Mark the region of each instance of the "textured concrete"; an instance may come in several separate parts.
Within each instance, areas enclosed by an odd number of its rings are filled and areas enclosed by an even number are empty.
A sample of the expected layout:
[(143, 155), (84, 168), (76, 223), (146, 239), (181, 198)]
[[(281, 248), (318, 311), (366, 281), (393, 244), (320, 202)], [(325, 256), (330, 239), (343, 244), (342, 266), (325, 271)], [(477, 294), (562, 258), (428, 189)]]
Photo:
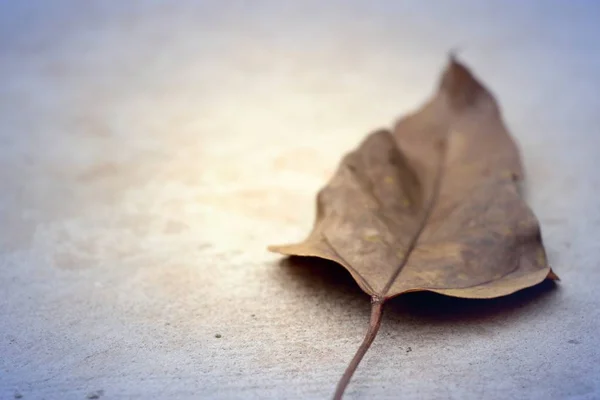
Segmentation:
[(315, 193), (331, 173), (341, 155), (371, 131), (418, 107), (431, 94), (448, 50), (459, 46), (461, 58), (492, 88), (501, 103), (508, 126), (520, 144), (528, 174), (527, 199), (541, 221), (550, 261), (562, 280), (556, 287), (548, 284), (502, 299), (482, 302), (451, 299), (430, 295), (408, 295), (389, 304), (380, 334), (351, 383), (347, 398), (458, 399), (600, 399), (599, 301), (600, 271), (600, 134), (600, 6), (591, 1), (271, 1), (267, 2), (191, 1), (2, 1), (0, 6), (0, 398), (67, 399), (328, 398), (367, 327), (369, 302), (344, 271), (329, 265), (280, 265), (278, 257), (264, 251), (267, 244), (301, 239), (312, 225)]

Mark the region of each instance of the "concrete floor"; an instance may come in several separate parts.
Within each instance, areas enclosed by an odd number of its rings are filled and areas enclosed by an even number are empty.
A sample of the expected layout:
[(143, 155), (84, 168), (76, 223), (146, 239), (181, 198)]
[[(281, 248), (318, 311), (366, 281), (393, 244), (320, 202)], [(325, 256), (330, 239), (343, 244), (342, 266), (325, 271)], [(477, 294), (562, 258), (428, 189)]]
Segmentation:
[(562, 280), (557, 286), (545, 284), (503, 299), (479, 302), (416, 293), (394, 300), (386, 310), (382, 330), (350, 385), (348, 399), (600, 399), (600, 202), (600, 90), (600, 6), (590, 1), (294, 1), (4, 1), (0, 4), (0, 398), (50, 399), (253, 399), (321, 399), (330, 397), (339, 377), (362, 338), (368, 321), (369, 301), (342, 269), (326, 265), (290, 265), (264, 250), (268, 244), (302, 239), (313, 222), (315, 192), (325, 183), (342, 154), (356, 145), (365, 134), (418, 107), (432, 92), (449, 49), (459, 47), (461, 57), (496, 94), (510, 128), (521, 147), (528, 174), (527, 199), (540, 219), (551, 264)]

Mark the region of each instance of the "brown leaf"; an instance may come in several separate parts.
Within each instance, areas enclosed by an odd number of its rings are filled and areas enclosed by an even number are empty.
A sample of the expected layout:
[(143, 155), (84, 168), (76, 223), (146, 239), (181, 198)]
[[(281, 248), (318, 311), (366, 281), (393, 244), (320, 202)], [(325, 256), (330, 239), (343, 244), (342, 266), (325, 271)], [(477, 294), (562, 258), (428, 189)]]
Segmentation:
[(438, 91), (419, 111), (400, 120), (392, 131), (382, 130), (370, 134), (356, 150), (346, 155), (331, 181), (317, 195), (317, 215), (313, 230), (303, 243), (270, 247), (271, 251), (287, 255), (314, 256), (335, 261), (346, 268), (364, 291), (372, 296), (374, 306), (371, 327), (363, 345), (339, 386), (335, 397), (340, 397), (353, 371), (376, 334), (383, 301), (411, 291), (431, 291), (451, 296), (470, 298), (491, 298), (506, 295), (541, 282), (546, 278), (557, 279), (548, 264), (537, 219), (520, 195), (518, 183), (524, 177), (518, 149), (506, 129), (494, 98), (469, 70), (452, 57), (442, 76)]

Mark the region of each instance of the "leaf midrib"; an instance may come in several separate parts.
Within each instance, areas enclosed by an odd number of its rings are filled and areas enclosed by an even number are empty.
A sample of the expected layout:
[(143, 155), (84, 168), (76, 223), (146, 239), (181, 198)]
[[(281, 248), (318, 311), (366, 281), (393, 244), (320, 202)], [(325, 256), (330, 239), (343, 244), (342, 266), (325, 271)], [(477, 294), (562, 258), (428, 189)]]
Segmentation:
[(438, 199), (441, 187), (447, 151), (446, 152), (447, 136), (442, 145), (441, 152), (436, 170), (434, 183), (433, 186), (433, 192), (425, 209), (425, 212), (416, 232), (412, 237), (412, 239), (402, 260), (398, 265), (384, 287), (381, 294), (377, 294), (385, 299), (388, 295), (389, 291), (400, 275), (407, 263), (412, 253), (417, 246), (419, 240), (429, 220)]

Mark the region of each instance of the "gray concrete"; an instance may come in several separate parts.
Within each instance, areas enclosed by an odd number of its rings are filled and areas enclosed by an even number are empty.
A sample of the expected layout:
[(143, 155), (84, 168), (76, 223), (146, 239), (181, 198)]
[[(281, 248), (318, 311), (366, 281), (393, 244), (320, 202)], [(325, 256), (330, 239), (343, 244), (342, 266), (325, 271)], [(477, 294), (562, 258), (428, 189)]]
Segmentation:
[(361, 340), (368, 320), (369, 302), (342, 270), (328, 266), (278, 265), (278, 257), (264, 251), (267, 244), (303, 238), (313, 222), (313, 195), (329, 176), (341, 155), (357, 144), (366, 133), (419, 106), (432, 91), (449, 48), (459, 46), (461, 57), (497, 94), (508, 125), (521, 146), (528, 174), (528, 200), (541, 221), (550, 261), (563, 281), (555, 287), (546, 284), (507, 298), (484, 302), (465, 301), (429, 295), (409, 295), (389, 304), (381, 332), (351, 384), (347, 398), (458, 399), (600, 399), (599, 301), (600, 273), (600, 133), (600, 7), (592, 1), (274, 1), (5, 1), (0, 6), (0, 397), (8, 400), (18, 393), (26, 399), (176, 399), (329, 398), (337, 380)]

